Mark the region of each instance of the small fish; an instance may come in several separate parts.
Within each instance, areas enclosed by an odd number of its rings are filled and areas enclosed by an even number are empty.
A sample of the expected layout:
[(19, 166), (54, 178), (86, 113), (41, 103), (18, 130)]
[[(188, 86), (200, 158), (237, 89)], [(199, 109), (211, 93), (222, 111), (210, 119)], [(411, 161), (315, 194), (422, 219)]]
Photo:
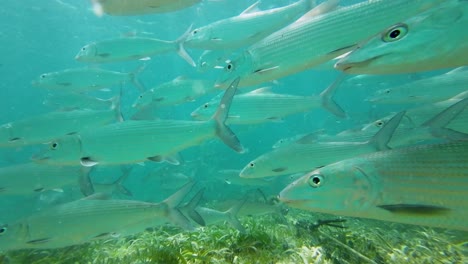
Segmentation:
[(150, 57), (175, 51), (186, 61), (191, 65), (195, 67), (195, 63), (188, 53), (185, 50), (183, 44), (191, 30), (191, 26), (181, 37), (174, 41), (168, 41), (151, 38), (133, 37), (106, 40), (95, 42), (88, 44), (81, 48), (75, 58), (77, 61), (95, 63), (107, 63), (116, 62), (137, 60)]
[(468, 152), (468, 140), (449, 143), (424, 145), (398, 149), (388, 150), (362, 155), (334, 163), (308, 173), (285, 188), (280, 194), (280, 200), (291, 206), (310, 211), (331, 214), (375, 219), (410, 224), (461, 230), (468, 231), (468, 209)]
[(313, 67), (326, 62), (336, 57), (348, 52), (357, 47), (358, 43), (378, 33), (387, 27), (424, 11), (444, 1), (442, 0), (417, 0), (413, 1), (399, 0), (389, 1), (385, 0), (367, 1), (337, 9), (329, 7), (336, 6), (337, 2), (332, 0), (323, 3), (310, 11), (315, 14), (311, 17), (306, 14), (304, 18), (268, 36), (249, 47), (239, 57), (226, 61), (223, 74), (218, 78), (216, 85), (221, 88), (226, 87), (235, 77), (241, 77), (240, 87), (254, 85), (284, 77)]
[(206, 80), (189, 79), (181, 76), (171, 81), (159, 85), (139, 95), (139, 96), (132, 106), (133, 107), (140, 109), (151, 106), (158, 107), (175, 105), (196, 100), (198, 98), (204, 95), (215, 91), (214, 82)]
[(75, 93), (49, 93), (46, 98), (42, 104), (60, 111), (82, 110), (86, 109), (93, 110), (97, 110), (114, 109), (120, 102), (120, 95), (114, 96), (107, 99), (103, 99), (83, 94)]
[(103, 199), (98, 195), (91, 196), (83, 199), (67, 203), (36, 212), (31, 215), (21, 218), (10, 224), (0, 226), (0, 249), (5, 251), (18, 249), (35, 248), (58, 248), (85, 243), (93, 240), (109, 238), (120, 235), (129, 235), (144, 231), (148, 227), (161, 225), (167, 222), (173, 223), (185, 228), (192, 228), (189, 220), (177, 208), (195, 184), (189, 183), (167, 199), (159, 203), (152, 203), (130, 200), (113, 200)]
[(296, 142), (280, 148), (277, 148), (256, 158), (245, 166), (240, 173), (240, 177), (251, 178), (255, 178), (284, 175), (307, 171), (313, 168), (319, 167), (347, 158), (364, 153), (374, 152), (378, 150), (388, 148), (387, 145), (405, 112), (401, 112), (393, 117), (390, 121), (370, 139), (366, 141), (329, 141), (311, 142), (308, 140)]
[(7, 195), (30, 195), (39, 193), (50, 190), (58, 190), (65, 186), (74, 185), (78, 185), (80, 178), (87, 177), (87, 171), (78, 166), (51, 166), (32, 163), (23, 163), (0, 168), (0, 196)]
[(213, 118), (207, 121), (188, 121), (172, 120), (138, 121), (132, 120), (92, 129), (58, 139), (51, 142), (48, 149), (32, 158), (39, 163), (93, 166), (99, 164), (131, 164), (150, 160), (158, 162), (162, 161), (167, 157), (189, 147), (198, 145), (208, 139), (218, 137), (228, 146), (238, 152), (243, 152), (242, 146), (234, 133), (225, 124), (233, 97), (239, 80), (237, 78), (225, 93)]
[[(405, 83), (395, 87), (386, 88), (378, 91), (367, 99), (369, 102), (381, 104), (395, 104), (418, 103), (432, 103), (449, 99), (455, 95), (468, 90), (467, 84), (468, 82), (468, 67), (461, 67), (447, 73), (428, 78)], [(444, 89), (441, 87), (450, 87), (450, 89)]]
[(460, 67), (468, 64), (468, 35), (465, 30), (468, 26), (468, 3), (464, 1), (448, 1), (439, 7), (433, 8), (425, 13), (394, 24), (364, 43), (360, 44), (358, 48), (336, 63), (335, 68), (349, 74), (393, 74), (417, 72), (448, 68)]
[(136, 76), (142, 71), (143, 67), (141, 67), (133, 72), (127, 73), (91, 68), (82, 68), (68, 69), (61, 71), (46, 73), (42, 74), (35, 80), (31, 83), (35, 86), (48, 89), (54, 89), (72, 92), (84, 92), (94, 90), (108, 89), (110, 87), (117, 85), (122, 85), (126, 82), (130, 82), (141, 91), (145, 90), (142, 84), (137, 80)]
[(98, 16), (102, 16), (104, 14), (119, 16), (143, 15), (147, 14), (164, 13), (176, 11), (186, 8), (201, 2), (201, 0), (176, 0), (178, 1), (170, 0), (141, 0), (137, 1), (119, 0), (91, 0), (93, 12)]
[(52, 112), (19, 120), (4, 124), (0, 126), (0, 147), (14, 147), (37, 144), (50, 142), (55, 139), (63, 136), (77, 133), (83, 130), (92, 129), (101, 126), (121, 121), (123, 120), (120, 110), (120, 106), (118, 104), (114, 109), (106, 110), (77, 110), (66, 112)]
[(244, 46), (252, 44), (256, 42), (291, 23), (301, 15), (307, 12), (315, 5), (313, 0), (300, 0), (292, 4), (285, 6), (262, 11), (255, 10), (261, 1), (258, 1), (249, 7), (238, 16), (223, 19), (193, 30), (186, 40), (185, 45), (187, 47), (207, 50), (222, 49), (237, 49)]

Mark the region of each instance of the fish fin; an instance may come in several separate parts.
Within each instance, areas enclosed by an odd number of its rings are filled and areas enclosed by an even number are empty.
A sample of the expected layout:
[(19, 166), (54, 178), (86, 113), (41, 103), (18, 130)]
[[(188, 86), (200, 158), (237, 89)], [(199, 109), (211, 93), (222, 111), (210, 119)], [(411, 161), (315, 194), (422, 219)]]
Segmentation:
[(336, 9), (337, 9), (338, 5), (340, 1), (338, 0), (328, 0), (316, 6), (315, 7), (315, 3), (311, 3), (310, 6), (314, 8), (309, 11), (294, 22), (294, 23), (306, 21), (318, 16), (321, 15), (328, 13)]
[(151, 157), (150, 157), (147, 159), (156, 162), (166, 162), (173, 165), (180, 165), (180, 162), (176, 156), (164, 156), (159, 155)]
[(303, 136), (297, 140), (296, 139), (295, 143), (300, 144), (312, 144), (317, 142), (317, 138), (325, 134), (325, 130), (324, 129), (320, 129), (320, 130), (315, 131)]
[(203, 196), (204, 190), (205, 189), (200, 189), (196, 194), (184, 207), (184, 210), (192, 220), (199, 224), (199, 225), (204, 226), (206, 225), (205, 221), (199, 213), (195, 209), (199, 204)]
[(180, 205), (183, 200), (192, 189), (195, 184), (194, 182), (190, 182), (186, 184), (181, 188), (181, 189), (163, 201), (162, 203), (166, 204), (168, 208), (168, 218), (173, 222), (186, 229), (192, 229), (192, 225), (191, 225), (189, 220), (181, 213), (177, 207)]
[(79, 185), (81, 193), (85, 196), (89, 196), (95, 193), (94, 187), (92, 181), (90, 177), (90, 172), (92, 168), (93, 167), (82, 167), (81, 170), (79, 180)]
[(260, 0), (259, 0), (253, 4), (246, 9), (238, 15), (240, 16), (252, 13), (260, 11), (258, 7), (261, 2)]
[(280, 167), (278, 168), (272, 169), (273, 172), (283, 172), (287, 170), (289, 168), (287, 167)]
[(468, 104), (468, 98), (466, 98), (452, 105), (421, 125), (423, 127), (427, 127), (430, 131), (433, 136), (437, 137), (446, 138), (452, 140), (464, 140), (468, 139), (468, 134), (467, 134), (446, 128), (444, 127), (446, 126), (461, 113), (462, 113)]
[(341, 73), (334, 82), (325, 89), (320, 95), (321, 100), (322, 104), (323, 107), (330, 112), (335, 115), (342, 118), (346, 118), (346, 112), (334, 101), (333, 97), (335, 94), (337, 89), (343, 81), (345, 78), (345, 74)]
[(406, 112), (407, 111), (402, 111), (395, 115), (369, 140), (368, 143), (374, 146), (378, 150), (385, 150), (389, 149), (388, 144)]
[(87, 167), (91, 167), (96, 165), (99, 164), (96, 160), (95, 162), (91, 157), (82, 157), (80, 160), (80, 164), (83, 166)]
[(447, 74), (453, 74), (462, 73), (466, 71), (468, 71), (468, 66), (461, 66), (463, 67), (459, 67), (452, 70), (446, 73)]
[(105, 193), (95, 193), (93, 194), (80, 199), (81, 200), (106, 200), (111, 199), (110, 195)]
[(271, 88), (272, 87), (264, 87), (260, 88), (253, 90), (247, 93), (252, 94), (261, 94), (272, 93)]
[(398, 214), (415, 215), (420, 215), (424, 216), (433, 215), (442, 215), (447, 213), (452, 210), (450, 208), (432, 205), (414, 204), (392, 204), (388, 205), (378, 205), (377, 207), (388, 211), (392, 213)]
[(21, 140), (23, 138), (17, 137), (13, 137), (15, 138), (11, 138), (10, 137), (9, 142), (16, 142)]
[(270, 71), (274, 70), (279, 68), (279, 66), (275, 66), (273, 67), (262, 69), (255, 70), (254, 73), (258, 74), (262, 74), (267, 72)]
[(347, 53), (353, 50), (355, 50), (358, 45), (357, 44), (353, 44), (348, 46), (347, 46), (336, 49), (327, 53), (327, 55), (334, 57), (332, 58), (337, 57), (344, 54), (345, 53)]
[(235, 228), (240, 232), (243, 233), (247, 232), (240, 222), (237, 216), (240, 210), (243, 206), (247, 200), (247, 197), (241, 201), (233, 206), (225, 212), (225, 213), (227, 217), (227, 221)]
[(233, 81), (229, 87), (225, 92), (221, 100), (216, 112), (212, 118), (216, 124), (216, 135), (228, 146), (239, 153), (243, 153), (244, 150), (238, 138), (232, 131), (225, 123), (226, 119), (228, 118), (229, 112), (233, 98), (236, 92), (240, 79), (239, 77)]
[(187, 52), (184, 47), (184, 43), (188, 36), (189, 36), (193, 26), (193, 24), (192, 23), (184, 34), (178, 38), (175, 42), (177, 45), (177, 52), (179, 55), (181, 57), (192, 66), (195, 67), (196, 67), (196, 63), (195, 62)]
[(26, 242), (28, 244), (32, 244), (34, 245), (39, 244), (43, 244), (48, 242), (52, 240), (53, 239), (49, 237), (47, 238), (43, 238), (31, 240)]
[(123, 185), (123, 183), (129, 176), (133, 169), (133, 166), (121, 166), (122, 175), (117, 179), (114, 184), (115, 186), (115, 190), (119, 193), (123, 194), (127, 196), (133, 196), (132, 192)]
[(143, 93), (146, 89), (143, 84), (139, 81), (138, 77), (140, 73), (142, 73), (145, 69), (147, 65), (148, 64), (143, 64), (132, 72), (129, 73), (130, 79), (134, 86), (138, 89), (140, 93)]
[(121, 100), (123, 92), (122, 91), (122, 86), (120, 86), (119, 91), (119, 95), (112, 97), (111, 100), (112, 104), (111, 109), (114, 110), (115, 116), (117, 121), (119, 122), (123, 122), (124, 120), (123, 113), (122, 115), (121, 108)]

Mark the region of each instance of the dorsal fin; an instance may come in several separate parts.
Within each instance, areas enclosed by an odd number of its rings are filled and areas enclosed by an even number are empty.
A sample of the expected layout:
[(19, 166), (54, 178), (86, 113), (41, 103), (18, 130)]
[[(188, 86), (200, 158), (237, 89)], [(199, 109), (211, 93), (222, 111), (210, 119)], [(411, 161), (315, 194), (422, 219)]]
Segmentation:
[(259, 5), (261, 1), (259, 0), (253, 4), (246, 9), (241, 13), (238, 15), (240, 16), (252, 13), (259, 11), (258, 6)]
[(249, 92), (249, 94), (259, 94), (272, 93), (271, 91), (271, 87), (263, 87), (256, 89)]

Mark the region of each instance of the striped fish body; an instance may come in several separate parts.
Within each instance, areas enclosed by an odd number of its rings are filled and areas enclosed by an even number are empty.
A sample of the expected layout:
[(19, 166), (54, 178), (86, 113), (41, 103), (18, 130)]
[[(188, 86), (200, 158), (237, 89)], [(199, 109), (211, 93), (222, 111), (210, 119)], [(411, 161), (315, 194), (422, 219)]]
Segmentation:
[(288, 186), (281, 194), (281, 199), (290, 205), (312, 211), (341, 215), (376, 219), (418, 225), (455, 229), (468, 231), (468, 209), (468, 152), (468, 140), (450, 143), (418, 146), (372, 153), (345, 160), (332, 164), (309, 173)]
[(240, 57), (229, 62), (225, 67), (225, 72), (217, 79), (217, 86), (225, 87), (236, 77), (241, 76), (240, 86), (247, 86), (273, 80), (305, 70), (332, 59), (355, 48), (360, 41), (378, 33), (385, 28), (428, 9), (441, 2), (440, 0), (429, 1), (419, 0), (414, 1), (396, 0), (378, 0), (363, 2), (318, 16), (296, 22), (272, 34), (248, 48)]

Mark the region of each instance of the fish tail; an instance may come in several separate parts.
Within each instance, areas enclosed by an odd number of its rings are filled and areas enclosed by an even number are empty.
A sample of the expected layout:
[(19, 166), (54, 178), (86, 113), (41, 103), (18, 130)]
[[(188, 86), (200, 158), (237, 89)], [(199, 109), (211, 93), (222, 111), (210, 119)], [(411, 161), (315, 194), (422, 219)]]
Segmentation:
[(193, 24), (191, 24), (184, 34), (178, 38), (175, 42), (177, 45), (177, 53), (187, 62), (191, 65), (191, 66), (196, 67), (196, 63), (195, 62), (187, 52), (184, 47), (185, 40), (186, 40), (190, 33), (192, 29)]
[(248, 198), (244, 198), (243, 200), (233, 206), (225, 212), (225, 213), (227, 217), (227, 221), (235, 228), (240, 232), (243, 233), (247, 232), (240, 222), (237, 216), (240, 210), (245, 203), (247, 199)]
[(217, 110), (212, 119), (216, 122), (216, 135), (228, 146), (236, 151), (240, 153), (245, 152), (238, 138), (232, 131), (225, 123), (225, 122), (228, 117), (229, 110), (231, 106), (232, 101), (237, 89), (240, 79), (239, 77), (233, 81), (229, 87), (225, 92), (221, 100)]
[(203, 196), (204, 191), (204, 187), (203, 189), (199, 190), (195, 196), (184, 206), (184, 212), (186, 212), (191, 219), (197, 223), (202, 226), (206, 225), (205, 221), (202, 217), (195, 209), (199, 204)]
[(135, 70), (133, 72), (129, 73), (130, 80), (133, 84), (139, 91), (139, 92), (143, 93), (146, 89), (145, 87), (138, 78), (139, 74), (145, 70), (147, 65), (148, 64), (145, 64), (139, 67)]
[(322, 106), (330, 112), (337, 116), (342, 118), (346, 118), (347, 115), (345, 111), (334, 101), (333, 97), (335, 94), (337, 89), (344, 79), (346, 74), (342, 73), (337, 78), (334, 82), (323, 91), (320, 95), (322, 102)]
[(167, 205), (167, 215), (170, 220), (174, 223), (186, 229), (192, 229), (192, 226), (190, 222), (180, 211), (178, 207), (187, 195), (192, 189), (195, 183), (193, 182), (189, 182), (183, 186), (180, 190), (175, 193), (162, 202)]
[(122, 90), (122, 85), (121, 84), (119, 91), (119, 95), (116, 96), (112, 98), (111, 99), (112, 104), (111, 109), (114, 110), (116, 118), (119, 122), (123, 122), (124, 120), (124, 118), (121, 109), (121, 102), (123, 88)]
[(397, 128), (406, 112), (407, 111), (402, 111), (397, 114), (390, 119), (373, 137), (369, 142), (369, 144), (371, 144), (375, 146), (377, 150), (385, 150), (389, 149), (388, 144), (390, 141), (396, 129)]
[(95, 193), (94, 187), (92, 181), (90, 177), (90, 171), (93, 169), (89, 167), (82, 167), (80, 172), (79, 181), (79, 185), (81, 193), (85, 196), (89, 196)]
[(421, 125), (423, 127), (428, 127), (432, 135), (436, 137), (442, 138), (446, 138), (450, 140), (468, 140), (468, 134), (453, 130), (445, 127), (462, 112), (463, 112), (468, 104), (468, 98), (466, 98), (452, 105)]
[(122, 175), (114, 182), (115, 188), (118, 192), (118, 193), (123, 194), (127, 196), (133, 196), (132, 192), (123, 185), (123, 182), (127, 179), (131, 172), (133, 168), (132, 166), (121, 166)]

